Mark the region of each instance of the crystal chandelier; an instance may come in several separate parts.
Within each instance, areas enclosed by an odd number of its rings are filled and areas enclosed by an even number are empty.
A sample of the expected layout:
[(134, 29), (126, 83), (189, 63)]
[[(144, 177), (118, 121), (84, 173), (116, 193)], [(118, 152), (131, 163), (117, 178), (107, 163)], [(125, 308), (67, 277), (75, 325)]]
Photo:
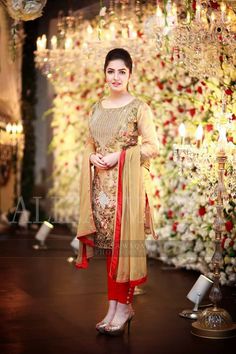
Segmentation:
[(215, 8), (211, 8), (210, 1), (197, 0), (195, 13), (190, 7), (186, 8), (180, 5), (177, 9), (171, 0), (168, 0), (163, 9), (158, 4), (156, 14), (147, 20), (146, 25), (146, 30), (147, 34), (156, 40), (156, 44), (162, 55), (186, 67), (191, 76), (203, 79), (207, 77), (216, 77), (221, 78), (226, 70), (235, 68), (236, 60), (236, 15), (230, 6), (223, 2), (219, 4), (215, 2)]
[(143, 39), (139, 34), (139, 30), (141, 26), (138, 16), (141, 12), (139, 1), (133, 1), (129, 2), (125, 1), (118, 2), (110, 1), (109, 8), (101, 7), (99, 15), (91, 21), (83, 20), (80, 14), (70, 12), (68, 16), (59, 15), (57, 23), (57, 35), (52, 36), (47, 47), (48, 41), (45, 34), (37, 39), (37, 49), (35, 53), (35, 59), (36, 67), (40, 69), (45, 76), (52, 82), (58, 92), (65, 92), (77, 90), (80, 84), (81, 79), (86, 71), (89, 61), (92, 66), (98, 65), (101, 66), (105, 56), (109, 50), (118, 46), (129, 50), (131, 54), (137, 54), (138, 48), (142, 47)]

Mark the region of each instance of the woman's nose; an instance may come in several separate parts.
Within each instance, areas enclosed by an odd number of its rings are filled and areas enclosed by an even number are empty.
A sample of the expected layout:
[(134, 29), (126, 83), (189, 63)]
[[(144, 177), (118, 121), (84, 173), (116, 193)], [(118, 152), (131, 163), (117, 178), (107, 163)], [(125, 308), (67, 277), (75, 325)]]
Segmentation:
[(114, 72), (114, 79), (117, 80), (118, 80), (119, 76), (119, 73), (118, 72)]

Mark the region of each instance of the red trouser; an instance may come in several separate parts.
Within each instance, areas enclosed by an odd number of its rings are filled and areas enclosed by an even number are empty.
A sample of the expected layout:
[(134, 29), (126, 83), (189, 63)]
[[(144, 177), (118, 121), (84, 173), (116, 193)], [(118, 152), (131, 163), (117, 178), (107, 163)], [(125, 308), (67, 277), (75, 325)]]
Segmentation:
[(108, 292), (108, 300), (115, 300), (119, 302), (124, 304), (128, 304), (132, 303), (134, 290), (134, 287), (129, 287), (129, 282), (121, 283), (119, 283), (113, 280), (109, 275), (110, 266), (111, 262), (111, 254), (106, 254), (107, 260), (107, 272)]

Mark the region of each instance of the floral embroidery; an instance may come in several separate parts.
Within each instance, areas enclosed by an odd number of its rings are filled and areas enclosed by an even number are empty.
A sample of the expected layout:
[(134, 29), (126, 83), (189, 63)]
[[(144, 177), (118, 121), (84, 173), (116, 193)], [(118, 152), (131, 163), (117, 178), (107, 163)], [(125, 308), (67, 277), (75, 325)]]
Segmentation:
[(99, 196), (98, 198), (101, 205), (103, 209), (104, 209), (107, 204), (109, 204), (109, 199), (107, 195), (103, 192), (101, 192), (100, 191)]
[[(128, 106), (126, 110), (119, 109), (116, 112), (118, 121), (114, 119), (114, 111), (106, 111), (106, 117), (104, 117), (104, 113), (101, 105), (97, 104), (90, 120), (90, 131), (95, 142), (96, 151), (104, 155), (125, 149), (138, 143), (137, 112), (141, 101), (137, 99)], [(97, 231), (95, 239), (95, 245), (99, 248), (112, 248), (113, 242), (114, 223), (116, 207), (116, 198), (118, 175), (118, 164), (109, 170), (101, 170), (95, 169), (95, 172), (93, 182), (93, 192), (92, 203), (94, 219)], [(102, 142), (103, 133), (107, 128), (106, 124), (107, 120), (108, 118), (110, 125), (113, 120), (115, 127), (111, 127), (111, 137), (106, 136), (108, 142), (104, 144), (105, 140)], [(116, 130), (116, 134), (112, 134)]]

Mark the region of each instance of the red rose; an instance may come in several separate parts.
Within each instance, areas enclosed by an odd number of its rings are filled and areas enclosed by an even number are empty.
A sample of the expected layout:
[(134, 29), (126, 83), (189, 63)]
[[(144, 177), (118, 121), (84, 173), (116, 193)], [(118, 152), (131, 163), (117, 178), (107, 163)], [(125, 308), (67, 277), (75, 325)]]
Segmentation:
[(170, 210), (167, 212), (167, 216), (170, 220), (173, 216), (173, 211), (171, 210)]
[(178, 110), (181, 114), (182, 113), (184, 112), (184, 108), (183, 108), (180, 106), (178, 106)]
[(233, 91), (229, 88), (230, 89), (226, 89), (225, 92), (227, 95), (232, 95), (233, 93)]
[(198, 211), (198, 215), (202, 217), (203, 216), (206, 214), (206, 208), (203, 206), (201, 206)]
[(233, 224), (231, 220), (227, 220), (229, 221), (226, 221), (225, 226), (226, 231), (230, 232), (233, 228)]
[(218, 5), (217, 1), (210, 1), (210, 7), (213, 9), (218, 9), (219, 7), (219, 3)]
[(155, 196), (158, 197), (160, 196), (158, 188), (155, 193)]
[(182, 184), (182, 190), (185, 190), (186, 189), (186, 185), (184, 184)]
[(157, 85), (160, 90), (163, 90), (164, 87), (163, 83), (159, 82), (157, 82)]
[(233, 137), (232, 136), (228, 136), (227, 139), (228, 142), (233, 142)]
[(141, 38), (143, 35), (143, 31), (142, 33), (139, 29), (137, 32), (139, 38)]
[(206, 127), (207, 132), (209, 132), (213, 130), (213, 124), (207, 124)]
[(189, 87), (187, 88), (186, 89), (187, 94), (188, 93), (192, 93), (192, 91), (190, 87)]
[(164, 146), (167, 142), (167, 140), (165, 136), (162, 138), (162, 143)]
[(200, 94), (202, 94), (203, 90), (202, 92), (202, 87), (200, 85), (197, 89), (197, 92)]
[(174, 224), (172, 226), (172, 231), (176, 232), (177, 230), (178, 222), (174, 222)]
[(215, 201), (214, 203), (214, 200), (209, 199), (209, 203), (210, 205), (214, 205)]
[(189, 108), (189, 112), (192, 117), (196, 114), (196, 109), (195, 108), (191, 108), (190, 110)]
[(170, 122), (168, 119), (167, 121), (165, 121), (163, 125), (166, 126), (168, 126)]
[(178, 91), (182, 91), (183, 87), (183, 86), (179, 84), (177, 87), (177, 89)]
[(234, 114), (232, 114), (232, 120), (236, 120), (236, 115)]

